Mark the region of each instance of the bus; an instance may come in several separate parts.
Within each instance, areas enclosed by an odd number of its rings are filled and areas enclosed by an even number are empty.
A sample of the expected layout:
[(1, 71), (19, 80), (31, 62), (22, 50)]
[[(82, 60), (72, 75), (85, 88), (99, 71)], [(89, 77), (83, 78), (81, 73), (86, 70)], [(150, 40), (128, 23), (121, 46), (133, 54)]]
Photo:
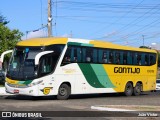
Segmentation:
[[(149, 49), (137, 48), (115, 44), (109, 42), (94, 40), (90, 40), (71, 38), (60, 38), (53, 37), (49, 38), (35, 38), (18, 42), (14, 49), (4, 53), (12, 52), (6, 75), (5, 86), (7, 92), (13, 94), (19, 95), (38, 96), (45, 96), (56, 95), (58, 99), (65, 100), (63, 99), (68, 99), (70, 95), (77, 94), (86, 94), (109, 93), (119, 93), (123, 92), (127, 96), (135, 95), (136, 96), (140, 95), (142, 91), (151, 91), (156, 89), (157, 60), (158, 62), (157, 51)], [(3, 61), (3, 57), (1, 57), (1, 61)]]

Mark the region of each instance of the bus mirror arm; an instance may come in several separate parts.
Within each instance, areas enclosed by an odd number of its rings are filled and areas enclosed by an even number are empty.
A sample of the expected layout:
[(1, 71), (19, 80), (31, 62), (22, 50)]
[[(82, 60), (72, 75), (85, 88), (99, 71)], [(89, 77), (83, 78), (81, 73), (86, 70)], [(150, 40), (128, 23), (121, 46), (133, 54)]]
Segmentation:
[(0, 61), (2, 64), (4, 60), (4, 56), (9, 53), (12, 53), (13, 51), (14, 50), (9, 50), (4, 52), (3, 52), (0, 57)]
[(35, 66), (39, 64), (39, 59), (44, 55), (55, 52), (53, 51), (45, 51), (38, 53), (35, 57)]

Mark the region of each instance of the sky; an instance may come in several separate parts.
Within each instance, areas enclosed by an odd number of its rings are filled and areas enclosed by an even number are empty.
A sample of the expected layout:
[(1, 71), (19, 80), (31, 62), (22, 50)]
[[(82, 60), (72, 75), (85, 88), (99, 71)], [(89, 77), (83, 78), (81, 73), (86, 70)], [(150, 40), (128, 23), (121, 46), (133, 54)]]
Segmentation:
[[(52, 0), (52, 35), (58, 37), (69, 37), (93, 40), (102, 40), (110, 42), (117, 44), (138, 47), (143, 45), (148, 46), (155, 46), (160, 49), (160, 6), (160, 0), (97, 0)], [(0, 9), (0, 14), (6, 17), (6, 19), (10, 21), (7, 26), (12, 29), (18, 29), (24, 33), (23, 40), (35, 37), (47, 37), (47, 29), (45, 26), (42, 30), (41, 27), (47, 25), (47, 21), (48, 17), (47, 14), (48, 0), (1, 0)]]

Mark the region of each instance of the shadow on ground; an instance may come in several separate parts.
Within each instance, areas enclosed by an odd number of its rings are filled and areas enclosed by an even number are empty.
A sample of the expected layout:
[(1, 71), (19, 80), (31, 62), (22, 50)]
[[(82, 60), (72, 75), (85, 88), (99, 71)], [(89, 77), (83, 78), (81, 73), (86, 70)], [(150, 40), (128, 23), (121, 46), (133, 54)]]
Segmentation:
[[(104, 94), (100, 93), (102, 94), (93, 94), (77, 95), (71, 95), (69, 99), (71, 100), (74, 99), (84, 99), (99, 98), (106, 98), (104, 97), (108, 98), (112, 98), (123, 97), (127, 97), (122, 93), (102, 93)], [(41, 97), (37, 96), (39, 97), (31, 96), (15, 95), (11, 95), (13, 96), (6, 96), (5, 99), (9, 99), (20, 100), (30, 100), (34, 101), (41, 100), (57, 100), (56, 96), (39, 96)], [(150, 94), (152, 94), (152, 92), (144, 92), (138, 97), (144, 96)], [(153, 94), (158, 94), (157, 92), (155, 93), (154, 91)], [(135, 96), (131, 96), (129, 97), (133, 97)]]

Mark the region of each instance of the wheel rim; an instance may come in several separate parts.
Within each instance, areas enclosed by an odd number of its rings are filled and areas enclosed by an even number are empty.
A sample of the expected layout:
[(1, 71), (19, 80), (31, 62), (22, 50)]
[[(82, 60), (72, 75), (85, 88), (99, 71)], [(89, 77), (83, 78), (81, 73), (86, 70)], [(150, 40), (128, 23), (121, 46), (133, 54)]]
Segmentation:
[(59, 91), (59, 92), (61, 96), (65, 96), (67, 92), (67, 90), (63, 87), (61, 87)]
[(126, 91), (128, 92), (126, 93), (130, 93), (131, 91), (131, 86), (128, 86)]
[(140, 93), (141, 91), (141, 90), (140, 86), (136, 86), (136, 93)]

